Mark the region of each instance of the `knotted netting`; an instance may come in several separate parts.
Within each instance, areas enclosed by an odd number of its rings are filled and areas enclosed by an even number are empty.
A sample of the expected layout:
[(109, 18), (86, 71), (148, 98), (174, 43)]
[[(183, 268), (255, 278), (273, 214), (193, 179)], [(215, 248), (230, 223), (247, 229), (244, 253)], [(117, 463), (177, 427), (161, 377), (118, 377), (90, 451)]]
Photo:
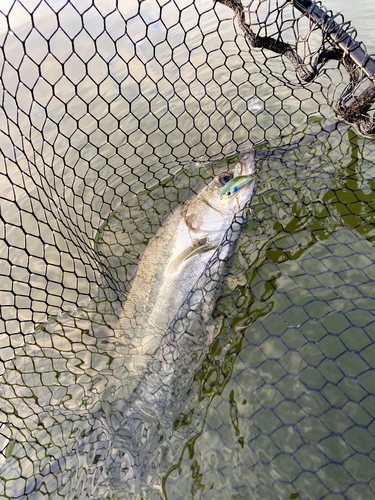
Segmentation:
[[(375, 406), (374, 225), (373, 62), (348, 22), (309, 0), (260, 0), (242, 4), (233, 0), (130, 1), (2, 0), (0, 7), (1, 74), (0, 291), (0, 498), (135, 499), (373, 499), (375, 486)], [(165, 333), (152, 360), (137, 369), (118, 340), (118, 323), (141, 256), (148, 242), (175, 207), (191, 197), (232, 157), (253, 147), (256, 152), (256, 189), (246, 211), (236, 216), (231, 227)]]

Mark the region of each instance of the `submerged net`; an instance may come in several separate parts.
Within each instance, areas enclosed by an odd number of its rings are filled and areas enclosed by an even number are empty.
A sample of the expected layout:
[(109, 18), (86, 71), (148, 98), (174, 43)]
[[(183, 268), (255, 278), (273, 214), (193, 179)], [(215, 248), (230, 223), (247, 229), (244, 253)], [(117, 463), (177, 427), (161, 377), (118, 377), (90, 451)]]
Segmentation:
[[(369, 499), (374, 497), (375, 461), (374, 345), (375, 324), (373, 279), (375, 275), (373, 186), (375, 149), (372, 138), (373, 63), (348, 22), (307, 0), (288, 2), (262, 0), (245, 5), (232, 1), (146, 1), (44, 2), (30, 0), (2, 2), (0, 9), (1, 66), (0, 263), (0, 426), (0, 498), (139, 499)], [(140, 257), (151, 237), (177, 205), (186, 201), (226, 163), (222, 159), (255, 146), (257, 169), (256, 191), (247, 210), (237, 218), (165, 334), (155, 355), (146, 368), (130, 365), (117, 338), (118, 323)]]

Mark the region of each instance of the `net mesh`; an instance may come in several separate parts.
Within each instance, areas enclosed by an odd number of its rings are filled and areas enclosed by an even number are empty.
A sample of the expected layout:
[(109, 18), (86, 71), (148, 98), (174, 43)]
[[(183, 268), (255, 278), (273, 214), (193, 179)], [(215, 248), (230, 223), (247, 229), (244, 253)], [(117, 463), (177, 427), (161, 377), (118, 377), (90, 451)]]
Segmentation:
[[(146, 499), (370, 499), (374, 497), (375, 459), (374, 339), (375, 329), (373, 280), (375, 276), (373, 190), (375, 148), (372, 139), (372, 92), (371, 59), (345, 20), (308, 1), (288, 2), (262, 0), (250, 3), (197, 1), (23, 1), (2, 1), (0, 8), (1, 81), (0, 246), (0, 498)], [(258, 171), (255, 193), (245, 214), (238, 216), (165, 334), (153, 359), (140, 369), (130, 363), (117, 339), (118, 323), (139, 259), (151, 237), (177, 205), (185, 202), (225, 164), (224, 158), (254, 146)], [(337, 113), (356, 128), (339, 121)]]

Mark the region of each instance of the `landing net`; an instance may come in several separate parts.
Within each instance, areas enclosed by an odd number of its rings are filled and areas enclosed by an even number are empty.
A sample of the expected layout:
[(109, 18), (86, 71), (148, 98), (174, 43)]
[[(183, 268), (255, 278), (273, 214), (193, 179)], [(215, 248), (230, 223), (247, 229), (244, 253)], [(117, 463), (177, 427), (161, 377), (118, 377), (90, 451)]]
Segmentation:
[[(375, 460), (375, 311), (374, 195), (375, 158), (373, 109), (375, 64), (348, 21), (309, 0), (259, 0), (242, 4), (235, 0), (64, 1), (2, 1), (0, 7), (1, 81), (0, 248), (0, 499), (242, 499), (365, 500), (374, 498)], [(222, 160), (255, 147), (258, 174), (255, 193), (245, 214), (239, 215), (168, 329), (154, 358), (142, 371), (130, 367), (119, 346), (115, 331), (140, 257), (149, 240), (173, 209), (211, 180)]]

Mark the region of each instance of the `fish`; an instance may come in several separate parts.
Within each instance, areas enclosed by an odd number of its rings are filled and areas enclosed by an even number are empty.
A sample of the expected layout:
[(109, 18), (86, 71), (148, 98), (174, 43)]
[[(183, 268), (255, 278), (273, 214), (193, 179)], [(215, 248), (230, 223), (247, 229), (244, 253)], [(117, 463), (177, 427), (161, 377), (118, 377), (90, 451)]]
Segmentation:
[[(189, 390), (207, 349), (220, 330), (220, 325), (212, 319), (212, 312), (221, 289), (220, 282), (225, 266), (229, 263), (247, 213), (244, 209), (252, 197), (255, 181), (254, 152), (249, 152), (228, 160), (227, 167), (217, 175), (193, 197), (173, 211), (152, 238), (139, 262), (138, 269), (124, 309), (122, 325), (129, 330), (122, 331), (124, 345), (135, 329), (140, 339), (134, 357), (142, 360), (138, 366), (140, 377), (130, 395), (123, 400), (123, 406), (117, 406), (109, 418), (113, 435), (106, 463), (107, 475), (111, 491), (119, 491), (126, 498), (150, 498), (154, 492), (162, 490), (162, 480), (167, 464), (172, 464), (183, 448), (184, 437), (174, 433), (174, 423), (182, 411)], [(141, 313), (137, 321), (132, 321), (132, 314)], [(129, 376), (123, 386), (129, 384)]]
[(150, 240), (141, 258), (131, 287), (115, 330), (119, 351), (128, 358), (130, 371), (137, 371), (146, 366), (160, 345), (160, 340), (191, 290), (205, 269), (210, 259), (223, 240), (225, 234), (231, 225), (235, 215), (243, 209), (252, 196), (255, 181), (254, 174), (255, 170), (254, 151), (249, 151), (227, 161), (227, 166), (185, 203), (177, 206)]
[[(90, 409), (82, 409), (79, 401), (70, 401), (66, 415), (66, 402), (54, 410), (48, 410), (48, 418), (57, 425), (48, 433), (61, 432), (67, 445), (52, 455), (50, 462), (44, 467), (37, 457), (48, 455), (49, 445), (31, 442), (29, 450), (26, 443), (11, 441), (8, 458), (1, 468), (1, 474), (9, 479), (18, 468), (17, 453), (28, 452), (42, 472), (32, 474), (27, 478), (26, 489), (35, 497), (39, 494), (44, 483), (65, 473), (67, 463), (69, 468), (66, 484), (76, 490), (75, 479), (89, 465), (105, 471), (99, 484), (86, 485), (88, 491), (102, 491), (107, 487), (123, 499), (144, 497), (141, 492), (159, 489), (161, 454), (172, 437), (174, 421), (199, 364), (200, 354), (208, 345), (205, 338), (193, 338), (200, 305), (207, 311), (199, 293), (194, 294), (194, 287), (198, 286), (198, 293), (205, 285), (204, 272), (215, 252), (220, 249), (220, 263), (226, 254), (221, 244), (234, 218), (250, 199), (254, 185), (254, 153), (247, 153), (227, 161), (227, 167), (184, 204), (177, 206), (150, 240), (141, 258), (118, 323), (115, 328), (119, 343), (123, 348), (126, 359), (121, 362), (129, 372), (121, 381), (120, 397), (116, 398), (109, 395), (113, 388), (110, 383), (100, 405), (96, 405), (93, 415)], [(220, 266), (210, 266), (210, 276), (216, 284), (220, 274)], [(173, 323), (175, 317), (184, 319), (182, 335)], [(185, 301), (190, 313), (188, 315), (182, 307)], [(74, 325), (78, 327), (78, 316), (73, 315)], [(65, 418), (60, 428), (58, 422), (65, 414)], [(88, 465), (87, 456), (96, 461)], [(190, 371), (184, 375), (187, 362)], [(56, 327), (60, 332), (61, 324), (57, 322)], [(168, 356), (172, 350), (175, 356)], [(25, 489), (21, 483), (20, 491)], [(96, 442), (94, 436), (100, 436)]]

